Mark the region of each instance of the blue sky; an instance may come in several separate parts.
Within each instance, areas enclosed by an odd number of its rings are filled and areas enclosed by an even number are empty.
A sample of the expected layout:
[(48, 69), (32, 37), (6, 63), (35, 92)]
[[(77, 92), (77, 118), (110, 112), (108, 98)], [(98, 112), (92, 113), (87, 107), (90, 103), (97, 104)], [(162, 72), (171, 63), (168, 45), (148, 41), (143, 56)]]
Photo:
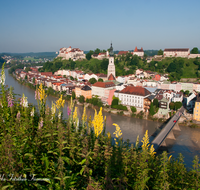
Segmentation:
[(176, 48), (189, 48), (198, 47), (200, 50), (200, 0), (125, 0), (121, 1), (117, 0), (57, 0), (36, 0), (32, 1), (28, 0), (0, 0), (0, 52), (22, 53), (23, 52), (42, 52), (57, 51), (62, 47), (77, 47), (84, 51), (98, 48), (103, 49), (108, 49), (112, 40), (114, 50), (132, 50), (136, 46), (145, 50), (153, 49)]

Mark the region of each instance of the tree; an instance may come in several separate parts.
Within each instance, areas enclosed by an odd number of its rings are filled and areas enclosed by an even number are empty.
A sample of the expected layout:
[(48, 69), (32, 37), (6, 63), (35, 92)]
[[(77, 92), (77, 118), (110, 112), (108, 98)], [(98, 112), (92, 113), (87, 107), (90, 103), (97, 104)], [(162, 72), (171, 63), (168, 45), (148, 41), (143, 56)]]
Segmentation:
[(82, 103), (86, 102), (85, 101), (85, 98), (82, 94), (79, 98), (79, 102)]
[(92, 56), (94, 52), (91, 50), (86, 54), (86, 59), (89, 60), (91, 59), (91, 54)]
[(74, 80), (75, 79), (71, 76), (70, 75), (70, 80)]
[(89, 82), (92, 84), (96, 83), (98, 81), (94, 78), (91, 78), (90, 80), (89, 78)]
[(163, 55), (163, 50), (160, 49), (158, 52), (158, 55)]
[(169, 107), (171, 110), (174, 110), (175, 106), (174, 102), (170, 102)]
[(156, 106), (157, 109), (159, 106), (158, 98), (157, 100), (156, 97), (153, 101), (153, 105)]
[(175, 110), (177, 110), (182, 107), (182, 102), (175, 102), (174, 105), (175, 106)]
[(76, 95), (74, 91), (72, 91), (72, 99), (74, 100), (76, 97)]
[(25, 70), (28, 74), (28, 71), (31, 71), (30, 67), (26, 67)]
[(98, 82), (103, 82), (103, 80), (104, 79), (100, 78), (99, 77)]
[(191, 50), (191, 54), (198, 54), (199, 52), (198, 53), (198, 49), (199, 48), (195, 47)]
[(118, 105), (119, 101), (119, 99), (117, 98), (113, 99), (112, 102), (111, 107), (114, 105)]
[(98, 54), (102, 51), (98, 48), (95, 48), (97, 49), (93, 52), (96, 54)]
[(150, 106), (150, 110), (149, 111), (150, 115), (154, 116), (153, 115), (155, 114), (154, 107), (153, 103), (151, 102)]
[(35, 84), (35, 77), (33, 77), (33, 84)]
[(25, 80), (27, 80), (27, 75), (25, 75)]

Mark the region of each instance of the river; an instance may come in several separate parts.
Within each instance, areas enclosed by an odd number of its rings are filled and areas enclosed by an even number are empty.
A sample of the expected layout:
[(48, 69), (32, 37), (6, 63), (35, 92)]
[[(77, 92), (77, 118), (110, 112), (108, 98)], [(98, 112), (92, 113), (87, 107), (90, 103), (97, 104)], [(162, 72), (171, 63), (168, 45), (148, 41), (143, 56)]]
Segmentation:
[[(112, 137), (114, 136), (113, 133), (115, 130), (115, 126), (113, 126), (113, 122), (119, 125), (123, 134), (123, 140), (129, 139), (131, 143), (134, 143), (139, 135), (141, 141), (144, 134), (147, 129), (150, 137), (162, 123), (145, 120), (112, 114), (111, 113), (103, 112), (103, 116), (106, 116), (106, 132), (110, 132)], [(168, 150), (172, 156), (177, 157), (178, 153), (183, 153), (185, 163), (187, 166), (191, 166), (193, 158), (196, 154), (200, 157), (200, 128), (195, 128), (197, 129), (181, 126), (180, 125), (181, 131), (175, 133), (176, 140), (167, 140)], [(5, 69), (6, 80), (5, 83), (6, 85), (14, 87), (14, 93), (20, 95), (15, 98), (21, 97), (23, 93), (28, 98), (28, 102), (37, 105), (37, 101), (35, 99), (35, 94), (34, 90), (27, 87), (18, 83), (12, 76), (8, 74), (8, 69)], [(49, 95), (46, 102), (50, 108), (51, 106), (51, 102), (54, 102), (58, 99)], [(87, 108), (86, 111), (88, 118), (91, 114), (92, 120), (94, 115), (94, 110), (90, 108)], [(83, 106), (75, 105), (78, 107), (77, 111), (80, 118), (83, 111)], [(68, 102), (66, 102), (63, 112), (64, 117), (67, 117), (67, 110)]]

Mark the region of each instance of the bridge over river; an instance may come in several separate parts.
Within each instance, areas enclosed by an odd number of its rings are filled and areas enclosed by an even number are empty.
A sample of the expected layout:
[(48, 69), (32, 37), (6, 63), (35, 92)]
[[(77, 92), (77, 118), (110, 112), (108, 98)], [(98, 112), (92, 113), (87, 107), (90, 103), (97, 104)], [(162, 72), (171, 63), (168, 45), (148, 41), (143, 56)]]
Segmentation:
[(159, 151), (158, 150), (161, 145), (165, 145), (166, 143), (165, 144), (165, 140), (167, 137), (171, 137), (174, 138), (174, 135), (172, 131), (173, 129), (177, 129), (180, 130), (179, 126), (178, 128), (178, 123), (177, 123), (179, 119), (182, 115), (184, 111), (184, 107), (182, 106), (178, 112), (176, 112), (176, 113), (168, 122), (165, 126), (158, 134), (151, 143), (152, 144), (154, 145), (155, 151)]

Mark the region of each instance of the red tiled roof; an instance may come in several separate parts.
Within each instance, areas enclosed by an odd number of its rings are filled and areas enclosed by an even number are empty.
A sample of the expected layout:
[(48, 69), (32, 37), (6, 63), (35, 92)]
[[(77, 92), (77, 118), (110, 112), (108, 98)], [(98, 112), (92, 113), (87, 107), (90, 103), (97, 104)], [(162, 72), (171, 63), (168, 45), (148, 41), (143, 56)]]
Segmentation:
[(119, 55), (125, 54), (129, 52), (130, 51), (119, 51), (118, 54)]
[(135, 52), (143, 52), (143, 48), (139, 49), (137, 49), (137, 45), (134, 51)]
[(188, 51), (190, 49), (188, 48), (170, 48), (168, 49), (163, 50), (165, 51)]
[(116, 80), (112, 73), (111, 73), (109, 77), (108, 76), (108, 80)]
[(121, 93), (130, 94), (142, 96), (146, 96), (152, 93), (149, 93), (151, 92), (146, 89), (142, 87), (127, 86), (127, 87), (122, 90), (123, 91), (118, 92)]
[(97, 83), (93, 84), (93, 86), (104, 88), (108, 88), (109, 87), (114, 86), (116, 85), (112, 82), (95, 82)]

